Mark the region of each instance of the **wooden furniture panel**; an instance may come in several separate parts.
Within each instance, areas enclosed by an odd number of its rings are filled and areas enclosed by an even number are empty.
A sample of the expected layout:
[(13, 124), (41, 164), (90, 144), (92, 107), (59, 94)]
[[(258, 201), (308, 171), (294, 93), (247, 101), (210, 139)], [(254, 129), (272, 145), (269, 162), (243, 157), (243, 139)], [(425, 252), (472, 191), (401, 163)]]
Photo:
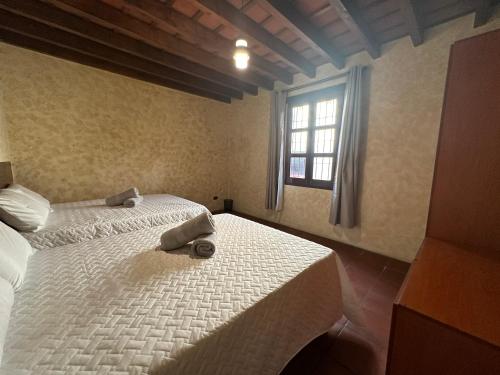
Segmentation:
[(427, 232), (427, 236), (441, 239), (465, 246), (470, 245), (500, 250), (500, 81), (500, 29), (480, 36), (457, 42), (452, 48), (443, 113)]
[(460, 248), (449, 243), (427, 237), (423, 243), (418, 255), (412, 265), (406, 282), (396, 303), (401, 306), (411, 309), (416, 312), (430, 316), (435, 320), (500, 347), (500, 252), (481, 250), (475, 248), (467, 249)]
[(424, 375), (496, 374), (500, 373), (500, 252), (474, 248), (468, 249), (460, 248), (452, 244), (426, 237), (417, 257), (413, 263), (394, 304), (388, 358), (387, 375)]
[(427, 230), (427, 235), (394, 304), (387, 372), (390, 375), (422, 375), (500, 374), (500, 30), (454, 43), (451, 53)]
[(500, 351), (493, 346), (438, 323), (406, 308), (398, 308), (393, 317), (393, 323), (397, 327), (391, 339), (393, 348), (397, 347), (398, 356), (389, 357), (388, 374), (421, 375), (498, 375), (500, 367)]

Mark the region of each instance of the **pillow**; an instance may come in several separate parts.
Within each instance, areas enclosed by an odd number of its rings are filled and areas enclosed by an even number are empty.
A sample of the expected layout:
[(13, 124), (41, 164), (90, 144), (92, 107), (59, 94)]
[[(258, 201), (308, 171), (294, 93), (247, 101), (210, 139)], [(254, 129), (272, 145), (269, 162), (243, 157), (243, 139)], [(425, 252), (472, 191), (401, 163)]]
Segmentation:
[(2, 278), (10, 283), (15, 290), (19, 289), (23, 282), (29, 256), (33, 254), (33, 249), (27, 240), (19, 233), (5, 224), (0, 222), (0, 278)]
[(43, 227), (49, 214), (50, 209), (22, 193), (7, 189), (0, 189), (0, 219), (7, 224), (20, 231), (35, 231)]
[(14, 292), (12, 287), (10, 283), (0, 277), (0, 365), (2, 357), (4, 344), (10, 318), (11, 310), (13, 304), (14, 298)]
[(46, 198), (39, 194), (19, 184), (11, 184), (13, 185), (9, 185), (7, 189), (15, 191), (24, 194), (37, 202), (42, 205), (48, 208), (50, 208), (50, 203)]

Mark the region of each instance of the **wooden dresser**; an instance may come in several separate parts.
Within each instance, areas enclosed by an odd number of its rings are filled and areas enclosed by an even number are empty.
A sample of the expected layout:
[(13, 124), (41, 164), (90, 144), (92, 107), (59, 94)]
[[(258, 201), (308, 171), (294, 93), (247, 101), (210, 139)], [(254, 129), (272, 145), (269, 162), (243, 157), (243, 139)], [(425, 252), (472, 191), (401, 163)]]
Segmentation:
[(387, 370), (387, 375), (466, 375), (500, 375), (500, 30), (456, 42), (451, 50), (439, 141), (426, 237), (394, 304)]

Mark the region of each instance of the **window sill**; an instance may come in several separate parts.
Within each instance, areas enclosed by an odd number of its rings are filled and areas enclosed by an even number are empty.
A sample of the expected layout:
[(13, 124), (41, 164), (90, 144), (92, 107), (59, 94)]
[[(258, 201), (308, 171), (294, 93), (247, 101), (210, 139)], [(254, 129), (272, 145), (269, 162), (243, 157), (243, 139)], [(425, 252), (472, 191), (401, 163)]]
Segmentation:
[(314, 185), (302, 184), (295, 183), (285, 182), (285, 185), (290, 186), (304, 188), (311, 189), (328, 190), (330, 191), (334, 188), (331, 186), (318, 186)]

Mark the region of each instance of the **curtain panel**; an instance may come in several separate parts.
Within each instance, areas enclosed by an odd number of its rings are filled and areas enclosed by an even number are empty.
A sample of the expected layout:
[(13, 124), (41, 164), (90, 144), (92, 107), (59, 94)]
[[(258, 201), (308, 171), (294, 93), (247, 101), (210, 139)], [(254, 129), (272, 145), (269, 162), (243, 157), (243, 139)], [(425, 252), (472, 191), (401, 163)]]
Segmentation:
[(287, 108), (287, 97), (288, 95), (286, 91), (273, 91), (271, 95), (271, 113), (268, 158), (267, 182), (265, 207), (268, 209), (278, 211), (282, 210), (283, 205), (285, 162), (285, 144)]
[(333, 189), (329, 222), (334, 225), (339, 225), (346, 228), (353, 228), (357, 223), (358, 188), (359, 186), (358, 175), (360, 151), (360, 138), (362, 127), (363, 68), (363, 66), (355, 66), (349, 71), (346, 85), (343, 114), (340, 134)]

